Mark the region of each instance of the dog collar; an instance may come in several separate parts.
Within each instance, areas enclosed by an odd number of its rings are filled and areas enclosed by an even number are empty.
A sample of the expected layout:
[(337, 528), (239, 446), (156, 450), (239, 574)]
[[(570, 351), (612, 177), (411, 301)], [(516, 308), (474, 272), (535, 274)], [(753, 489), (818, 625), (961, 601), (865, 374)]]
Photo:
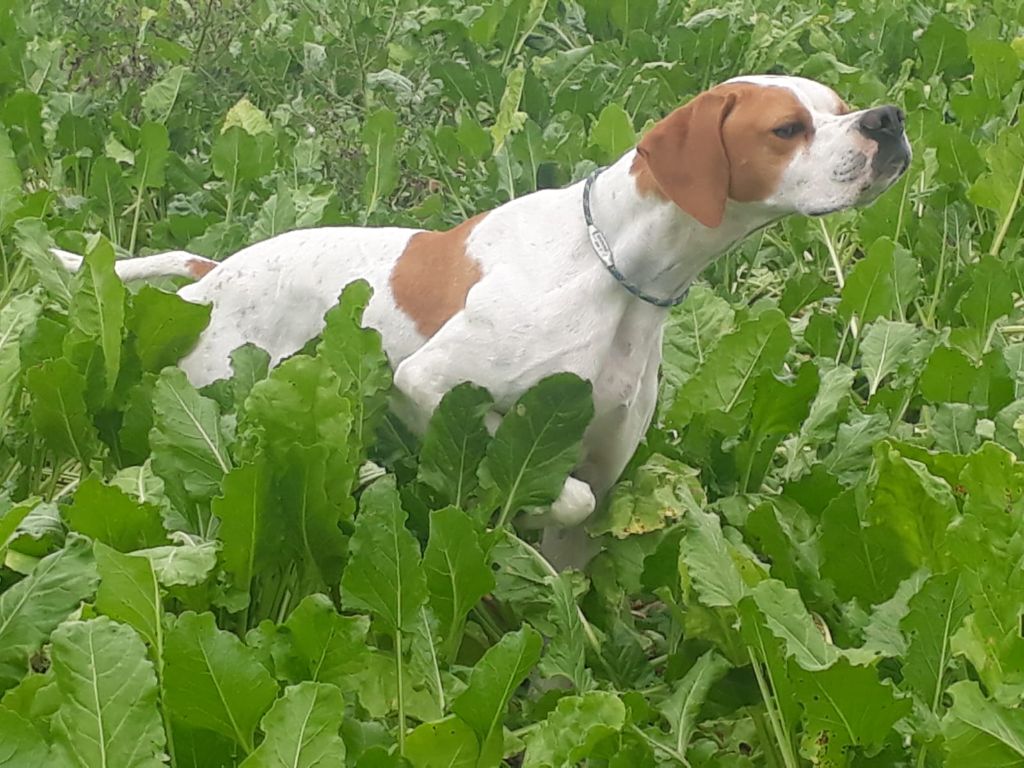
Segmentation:
[(582, 200), (584, 217), (591, 245), (604, 266), (614, 279), (633, 295), (642, 300), (655, 306), (666, 308), (678, 305), (686, 298), (688, 289), (684, 289), (682, 293), (676, 297), (670, 298), (657, 297), (647, 293), (638, 286), (627, 279), (616, 266), (612, 250), (605, 236), (595, 224), (593, 220), (590, 204), (590, 197), (593, 184), (598, 176), (606, 167), (597, 167), (587, 178), (584, 185)]

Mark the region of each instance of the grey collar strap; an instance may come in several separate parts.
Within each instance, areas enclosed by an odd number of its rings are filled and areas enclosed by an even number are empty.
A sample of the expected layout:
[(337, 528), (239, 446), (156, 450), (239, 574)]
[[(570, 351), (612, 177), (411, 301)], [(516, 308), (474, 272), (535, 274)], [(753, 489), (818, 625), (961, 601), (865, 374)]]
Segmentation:
[(666, 308), (678, 305), (686, 298), (687, 288), (678, 297), (668, 298), (657, 297), (647, 293), (638, 286), (627, 279), (615, 265), (613, 252), (605, 236), (593, 221), (590, 203), (591, 190), (597, 177), (605, 168), (599, 166), (587, 178), (584, 186), (582, 200), (584, 217), (591, 245), (606, 269), (625, 289), (638, 298), (655, 306)]

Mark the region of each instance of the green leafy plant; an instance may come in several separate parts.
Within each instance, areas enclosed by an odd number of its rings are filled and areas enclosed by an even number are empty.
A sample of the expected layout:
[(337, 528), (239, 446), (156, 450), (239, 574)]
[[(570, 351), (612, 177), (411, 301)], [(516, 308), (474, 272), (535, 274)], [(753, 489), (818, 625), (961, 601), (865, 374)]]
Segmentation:
[[(462, 2), (86, 3), (33, 2), (0, 4), (0, 766), (458, 766), (981, 768), (1024, 765), (1024, 299), (1021, 111), (1024, 19), (1019, 3), (782, 2)], [(197, 391), (173, 364), (193, 346), (211, 311), (176, 297), (173, 282), (122, 285), (114, 259), (175, 248), (217, 258), (294, 227), (342, 224), (446, 226), (519, 195), (578, 179), (627, 150), (649, 124), (707, 86), (743, 71), (778, 71), (820, 79), (857, 107), (892, 101), (904, 107), (915, 159), (905, 179), (868, 209), (818, 220), (788, 219), (751, 238), (710, 268), (668, 320), (657, 416), (633, 461), (587, 527), (599, 550), (584, 572), (553, 570), (521, 515), (554, 500), (575, 463), (592, 410), (589, 384), (565, 373), (543, 380), (512, 406), (493, 435), (484, 423), (491, 394), (465, 383), (446, 394), (420, 441), (386, 411), (392, 379), (377, 335), (361, 326), (370, 288), (354, 282), (327, 313), (322, 335), (276, 368), (253, 346), (233, 352), (233, 376)], [(48, 252), (53, 245), (86, 254), (83, 271), (70, 276)]]

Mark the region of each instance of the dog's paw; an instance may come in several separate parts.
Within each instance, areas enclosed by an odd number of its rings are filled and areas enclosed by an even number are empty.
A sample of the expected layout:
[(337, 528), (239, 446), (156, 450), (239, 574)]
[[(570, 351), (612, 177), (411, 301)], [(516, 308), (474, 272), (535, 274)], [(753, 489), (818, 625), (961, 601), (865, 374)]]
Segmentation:
[(593, 513), (596, 505), (595, 497), (589, 484), (572, 477), (568, 477), (565, 482), (559, 496), (551, 506), (547, 523), (549, 525), (566, 528), (579, 525)]
[(516, 520), (517, 527), (526, 530), (571, 528), (583, 523), (594, 511), (597, 502), (589, 485), (572, 477), (567, 478), (557, 499), (549, 506), (538, 506), (526, 507)]

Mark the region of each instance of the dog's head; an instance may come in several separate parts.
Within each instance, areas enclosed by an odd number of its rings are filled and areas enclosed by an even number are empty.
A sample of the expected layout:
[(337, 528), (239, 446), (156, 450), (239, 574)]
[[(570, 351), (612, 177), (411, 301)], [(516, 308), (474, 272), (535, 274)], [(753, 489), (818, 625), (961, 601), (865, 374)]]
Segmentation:
[(728, 201), (753, 204), (772, 217), (795, 213), (819, 215), (869, 203), (898, 179), (910, 164), (911, 150), (904, 131), (904, 112), (892, 105), (852, 111), (831, 88), (805, 78), (781, 76), (736, 77), (701, 94), (657, 123), (640, 141), (633, 169), (638, 185), (664, 195), (706, 227), (717, 227), (722, 221)]

